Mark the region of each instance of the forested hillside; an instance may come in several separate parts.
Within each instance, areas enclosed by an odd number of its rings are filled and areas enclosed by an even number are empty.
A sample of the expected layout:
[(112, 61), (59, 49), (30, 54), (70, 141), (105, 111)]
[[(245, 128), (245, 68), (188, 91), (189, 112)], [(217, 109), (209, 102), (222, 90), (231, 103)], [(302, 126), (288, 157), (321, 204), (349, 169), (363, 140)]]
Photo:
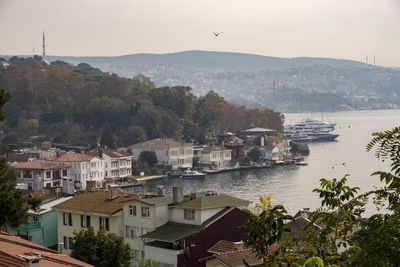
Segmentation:
[(224, 130), (236, 132), (245, 128), (259, 126), (282, 131), (283, 115), (268, 109), (249, 109), (231, 104), (212, 91), (201, 97), (194, 96), (189, 87), (182, 86), (168, 87), (156, 87), (150, 79), (141, 75), (130, 78), (123, 78), (113, 74), (109, 74), (83, 63), (75, 67), (59, 60), (48, 64), (39, 57), (25, 59), (14, 57), (8, 60), (10, 65), (0, 65), (0, 86), (11, 94), (11, 100), (4, 106), (5, 122), (1, 124), (3, 143), (17, 144), (27, 140), (33, 135), (44, 135), (49, 141), (68, 143), (78, 145), (94, 145), (100, 136), (103, 143), (110, 147), (125, 146), (148, 139), (163, 137), (172, 137), (202, 143), (207, 133)]

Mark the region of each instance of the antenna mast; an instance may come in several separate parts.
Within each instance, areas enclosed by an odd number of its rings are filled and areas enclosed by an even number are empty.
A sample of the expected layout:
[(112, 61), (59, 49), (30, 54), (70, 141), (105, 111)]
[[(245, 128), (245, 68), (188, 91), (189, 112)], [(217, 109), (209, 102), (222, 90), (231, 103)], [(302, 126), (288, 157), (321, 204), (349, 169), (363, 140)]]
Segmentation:
[(45, 46), (45, 33), (43, 30), (43, 36), (42, 49), (43, 47), (42, 55), (43, 59), (46, 55)]

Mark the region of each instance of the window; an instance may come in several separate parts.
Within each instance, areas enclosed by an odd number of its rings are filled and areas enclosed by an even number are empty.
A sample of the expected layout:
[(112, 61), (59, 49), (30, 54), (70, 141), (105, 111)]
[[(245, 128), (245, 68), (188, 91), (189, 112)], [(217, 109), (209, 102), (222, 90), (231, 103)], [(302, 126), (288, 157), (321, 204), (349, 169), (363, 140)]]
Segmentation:
[(63, 176), (67, 176), (67, 170), (62, 170), (62, 174)]
[(109, 218), (105, 217), (99, 217), (99, 225), (101, 229), (105, 229), (105, 230), (109, 231), (110, 227), (109, 229)]
[(195, 220), (195, 209), (184, 209), (184, 219), (187, 220)]
[(140, 236), (140, 229), (139, 227), (127, 226), (126, 227), (126, 237), (129, 238), (135, 238)]
[(64, 236), (63, 239), (63, 244), (64, 242), (63, 247), (65, 249), (69, 249), (68, 242), (68, 237)]
[(51, 178), (51, 172), (50, 171), (46, 171), (46, 178)]
[(136, 206), (132, 205), (130, 205), (129, 208), (129, 215), (132, 216), (136, 216)]
[(34, 215), (32, 215), (32, 221), (33, 223), (37, 223), (38, 221), (38, 216)]
[(68, 246), (70, 250), (73, 244), (73, 242), (74, 242), (72, 237), (69, 237), (68, 240)]
[(91, 225), (91, 219), (90, 221), (91, 217), (89, 216), (82, 215), (80, 216), (81, 218), (81, 227), (86, 228), (90, 227)]
[(141, 211), (142, 209), (142, 217), (148, 218), (149, 216), (150, 218), (150, 211), (149, 207), (142, 207)]
[(63, 225), (67, 225), (72, 226), (72, 214), (70, 213), (63, 213)]

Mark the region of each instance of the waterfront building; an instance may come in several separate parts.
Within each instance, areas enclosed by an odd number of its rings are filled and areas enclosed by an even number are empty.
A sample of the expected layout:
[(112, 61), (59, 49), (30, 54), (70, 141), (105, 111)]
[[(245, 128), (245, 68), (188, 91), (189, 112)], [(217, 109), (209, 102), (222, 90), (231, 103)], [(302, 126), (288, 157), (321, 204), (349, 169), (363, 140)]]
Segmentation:
[(104, 177), (114, 179), (127, 177), (132, 175), (132, 163), (133, 155), (125, 151), (120, 151), (109, 149), (99, 149), (97, 150), (93, 150), (86, 152), (86, 154), (99, 157), (104, 161)]
[(231, 158), (233, 162), (240, 162), (244, 160), (245, 154), (243, 140), (239, 138), (233, 134), (229, 132), (223, 132), (217, 135), (217, 141), (219, 145), (231, 150)]
[(94, 267), (91, 265), (80, 261), (66, 255), (63, 255), (58, 252), (39, 245), (24, 239), (4, 232), (0, 232), (0, 266), (27, 267), (44, 267), (48, 266), (67, 267)]
[(170, 165), (173, 169), (184, 168), (192, 168), (193, 162), (193, 150), (194, 148), (192, 143), (187, 143), (175, 141), (174, 139), (168, 138), (162, 139), (155, 139), (129, 146), (135, 160), (138, 160), (139, 156), (142, 151), (153, 151), (156, 153), (159, 165)]
[(95, 156), (78, 153), (73, 153), (69, 154), (64, 154), (54, 159), (55, 162), (59, 162), (71, 165), (70, 171), (70, 175), (74, 182), (74, 187), (77, 189), (86, 189), (86, 185), (87, 181), (96, 181), (96, 187), (101, 187), (104, 179), (104, 160), (101, 158)]
[(215, 169), (218, 170), (226, 168), (230, 166), (231, 164), (232, 157), (231, 156), (231, 149), (224, 148), (223, 146), (218, 146), (209, 144), (204, 148), (203, 149), (200, 156), (200, 162), (203, 167), (207, 167), (211, 169)]
[(56, 187), (62, 187), (64, 179), (68, 179), (70, 174), (69, 175), (70, 165), (65, 164), (57, 162), (41, 161), (34, 161), (32, 162), (19, 162), (11, 165), (16, 171), (17, 183), (25, 185), (25, 189), (35, 192), (39, 192), (45, 187), (49, 188)]

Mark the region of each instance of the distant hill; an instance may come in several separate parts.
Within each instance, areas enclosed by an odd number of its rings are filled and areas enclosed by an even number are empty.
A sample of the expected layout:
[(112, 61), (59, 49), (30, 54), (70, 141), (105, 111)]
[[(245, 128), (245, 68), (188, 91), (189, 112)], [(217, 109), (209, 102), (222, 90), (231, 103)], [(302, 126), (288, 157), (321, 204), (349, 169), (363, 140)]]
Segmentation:
[(74, 64), (87, 63), (104, 71), (129, 78), (141, 74), (150, 78), (158, 86), (174, 86), (181, 85), (190, 86), (195, 96), (204, 95), (213, 90), (233, 103), (254, 107), (269, 108), (285, 112), (310, 111), (328, 111), (358, 109), (373, 109), (400, 108), (400, 69), (368, 65), (361, 62), (343, 59), (304, 57), (289, 58), (271, 57), (252, 54), (208, 51), (185, 51), (176, 53), (160, 54), (135, 54), (123, 56), (101, 57), (80, 57), (46, 56), (46, 61), (51, 62), (59, 60)]
[(327, 65), (337, 67), (361, 67), (366, 65), (357, 61), (341, 59), (305, 57), (288, 58), (272, 57), (253, 54), (227, 52), (205, 51), (185, 51), (183, 52), (160, 54), (135, 54), (122, 56), (104, 57), (76, 57), (48, 56), (47, 59), (51, 61), (60, 60), (76, 64), (83, 62), (93, 65), (102, 64), (117, 65), (122, 66), (149, 65), (166, 64), (206, 71), (255, 71), (262, 70), (281, 69), (295, 67), (302, 67), (316, 65)]

